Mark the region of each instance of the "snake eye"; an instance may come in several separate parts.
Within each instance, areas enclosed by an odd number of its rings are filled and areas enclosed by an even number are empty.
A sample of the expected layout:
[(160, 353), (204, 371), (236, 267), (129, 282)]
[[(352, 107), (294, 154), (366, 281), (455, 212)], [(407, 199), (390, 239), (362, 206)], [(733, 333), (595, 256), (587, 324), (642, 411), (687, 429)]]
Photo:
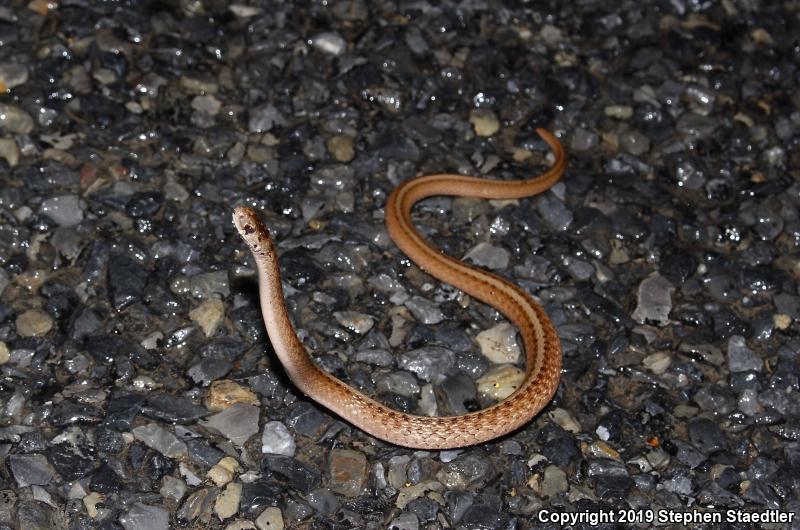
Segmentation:
[(244, 232), (248, 235), (253, 233), (255, 230), (252, 226), (248, 224), (243, 227)]

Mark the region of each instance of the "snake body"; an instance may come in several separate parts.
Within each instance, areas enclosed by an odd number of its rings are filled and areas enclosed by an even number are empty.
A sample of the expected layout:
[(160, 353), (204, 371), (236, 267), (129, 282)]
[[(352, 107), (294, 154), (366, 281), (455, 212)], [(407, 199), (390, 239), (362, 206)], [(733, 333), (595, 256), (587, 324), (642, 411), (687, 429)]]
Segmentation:
[(526, 353), (526, 376), (519, 388), (504, 400), (486, 409), (458, 416), (432, 417), (413, 415), (391, 409), (350, 387), (322, 370), (311, 360), (292, 325), (285, 305), (277, 254), (271, 237), (253, 209), (239, 206), (234, 210), (233, 221), (238, 231), (251, 250), (256, 262), (261, 308), (265, 325), (275, 351), (292, 382), (305, 394), (365, 432), (394, 444), (421, 449), (444, 449), (473, 445), (501, 436), (526, 424), (548, 404), (557, 389), (562, 361), (561, 344), (553, 325), (541, 306), (521, 288), (494, 274), (475, 268), (442, 253), (422, 238), (411, 221), (411, 207), (422, 198), (438, 195), (452, 195), (496, 199), (514, 199), (540, 194), (560, 179), (566, 167), (566, 157), (560, 142), (545, 129), (536, 131), (555, 153), (555, 161), (547, 171), (530, 180), (496, 181), (453, 174), (428, 175), (410, 180), (400, 185), (390, 196), (384, 210), (388, 232), (398, 247), (426, 272), (497, 309), (517, 327)]

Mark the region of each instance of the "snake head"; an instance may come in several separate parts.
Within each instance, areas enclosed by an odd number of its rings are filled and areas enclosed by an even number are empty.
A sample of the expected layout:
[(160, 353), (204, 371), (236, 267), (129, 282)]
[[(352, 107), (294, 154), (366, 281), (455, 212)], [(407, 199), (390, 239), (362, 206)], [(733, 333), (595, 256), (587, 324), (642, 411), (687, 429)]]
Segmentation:
[(233, 216), (233, 222), (243, 240), (245, 241), (255, 255), (270, 259), (275, 257), (275, 252), (274, 244), (267, 229), (260, 220), (255, 210), (249, 207), (239, 206), (234, 209)]

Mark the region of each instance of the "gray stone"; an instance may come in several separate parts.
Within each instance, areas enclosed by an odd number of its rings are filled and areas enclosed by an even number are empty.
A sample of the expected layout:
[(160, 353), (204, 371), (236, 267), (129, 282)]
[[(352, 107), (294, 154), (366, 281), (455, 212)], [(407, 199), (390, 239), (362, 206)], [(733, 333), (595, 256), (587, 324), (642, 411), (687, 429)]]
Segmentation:
[(496, 246), (486, 242), (482, 242), (471, 249), (465, 254), (464, 259), (469, 260), (479, 266), (494, 270), (498, 270), (505, 269), (508, 265), (510, 261), (510, 255), (508, 251), (502, 247)]
[(731, 372), (740, 372), (752, 370), (761, 372), (763, 368), (763, 360), (754, 353), (751, 349), (747, 347), (744, 337), (738, 335), (730, 336), (728, 343), (728, 365)]
[(119, 521), (125, 530), (169, 530), (169, 513), (164, 509), (160, 507), (147, 505), (136, 502), (126, 514), (120, 516)]
[(30, 455), (13, 455), (9, 456), (9, 464), (15, 480), (20, 487), (25, 487), (31, 485), (49, 485), (55, 474), (55, 471), (44, 456), (39, 454), (32, 454)]
[(21, 108), (15, 105), (0, 103), (0, 127), (12, 133), (25, 134), (32, 132), (34, 125), (33, 117)]
[(150, 423), (134, 428), (132, 432), (135, 438), (151, 448), (170, 458), (181, 458), (188, 455), (188, 449), (185, 443), (173, 434), (154, 423)]
[(414, 296), (406, 300), (404, 304), (418, 321), (424, 324), (436, 324), (444, 320), (444, 315), (435, 303), (420, 296)]
[(637, 298), (637, 306), (632, 316), (639, 323), (653, 323), (664, 326), (669, 322), (668, 318), (672, 307), (672, 302), (671, 295), (674, 289), (671, 283), (663, 277), (656, 273), (642, 281), (639, 286)]
[(250, 437), (258, 432), (259, 408), (252, 405), (238, 403), (210, 417), (206, 421), (200, 422), (205, 426), (216, 430), (236, 445), (241, 447)]

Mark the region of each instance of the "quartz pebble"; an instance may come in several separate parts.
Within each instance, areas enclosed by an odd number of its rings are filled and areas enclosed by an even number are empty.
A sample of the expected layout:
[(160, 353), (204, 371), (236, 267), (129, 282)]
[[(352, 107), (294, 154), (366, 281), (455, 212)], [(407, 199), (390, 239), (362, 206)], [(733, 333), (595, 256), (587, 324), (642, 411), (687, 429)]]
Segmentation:
[(508, 323), (501, 323), (487, 330), (483, 331), (476, 336), (476, 341), (481, 348), (481, 353), (492, 362), (498, 364), (509, 363), (514, 364), (520, 359), (521, 351), (516, 339), (516, 329)]
[(294, 438), (283, 423), (278, 421), (269, 421), (264, 426), (262, 434), (262, 453), (269, 454), (277, 454), (289, 456), (294, 456), (296, 447)]
[(494, 270), (504, 269), (508, 266), (510, 259), (509, 253), (505, 249), (493, 245), (489, 243), (484, 242), (477, 245), (464, 255), (464, 259), (469, 260), (479, 266)]
[(671, 283), (661, 276), (656, 274), (642, 281), (639, 286), (637, 300), (637, 305), (632, 316), (635, 320), (641, 323), (648, 322), (653, 322), (663, 325), (667, 324), (672, 305), (671, 295), (674, 289)]

